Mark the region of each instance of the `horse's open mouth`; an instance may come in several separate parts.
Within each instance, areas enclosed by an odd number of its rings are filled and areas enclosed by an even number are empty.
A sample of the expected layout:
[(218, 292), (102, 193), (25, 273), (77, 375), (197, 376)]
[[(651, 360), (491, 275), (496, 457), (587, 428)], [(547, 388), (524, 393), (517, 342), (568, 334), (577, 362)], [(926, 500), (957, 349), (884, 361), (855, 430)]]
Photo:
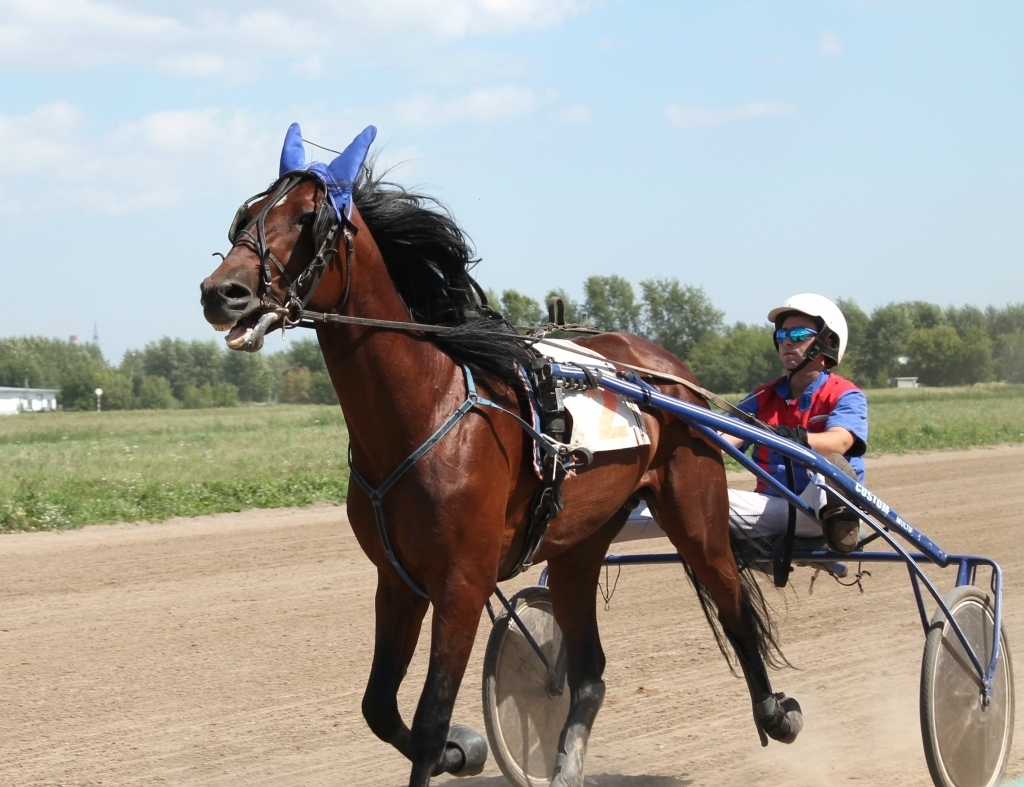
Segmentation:
[(257, 352), (263, 347), (265, 335), (272, 325), (280, 319), (280, 315), (275, 312), (253, 312), (241, 318), (232, 325), (224, 326), (213, 326), (218, 330), (227, 330), (225, 341), (228, 347), (233, 350), (249, 352)]

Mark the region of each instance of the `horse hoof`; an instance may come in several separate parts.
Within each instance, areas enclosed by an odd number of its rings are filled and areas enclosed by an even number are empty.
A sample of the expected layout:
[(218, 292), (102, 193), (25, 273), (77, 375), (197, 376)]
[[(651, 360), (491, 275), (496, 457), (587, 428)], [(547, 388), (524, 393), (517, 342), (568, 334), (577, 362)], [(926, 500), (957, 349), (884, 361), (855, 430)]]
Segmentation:
[(780, 693), (775, 695), (777, 702), (775, 713), (771, 717), (761, 720), (764, 731), (773, 739), (779, 742), (789, 744), (795, 741), (804, 724), (801, 708), (797, 700)]
[(455, 724), (450, 727), (446, 747), (456, 749), (462, 756), (462, 766), (449, 772), (456, 777), (476, 776), (482, 772), (488, 756), (488, 746), (486, 741), (483, 737), (467, 726)]

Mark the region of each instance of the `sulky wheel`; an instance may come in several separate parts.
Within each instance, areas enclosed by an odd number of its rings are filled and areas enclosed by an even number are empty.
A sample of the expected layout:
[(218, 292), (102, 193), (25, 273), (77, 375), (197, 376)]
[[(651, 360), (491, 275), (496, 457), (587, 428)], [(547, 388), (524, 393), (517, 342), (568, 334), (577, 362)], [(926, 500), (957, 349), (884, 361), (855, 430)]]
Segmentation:
[[(496, 761), (505, 777), (516, 787), (547, 787), (552, 777), (559, 740), (570, 706), (570, 693), (566, 685), (560, 694), (553, 690), (547, 669), (512, 618), (506, 612), (494, 622), (485, 654), (483, 681), (483, 709), (487, 735)], [(548, 588), (537, 586), (524, 589), (512, 597), (510, 604), (542, 649), (551, 664), (556, 664), (561, 646), (561, 633), (554, 619)]]
[[(926, 638), (922, 667), (920, 708), (924, 749), (930, 772), (936, 787), (991, 787), (999, 782), (1009, 755), (1014, 719), (1014, 696), (1011, 658), (1004, 631), (1000, 632), (1000, 647), (991, 700), (986, 708), (982, 702), (981, 682), (973, 665), (940, 608), (934, 616)], [(991, 602), (987, 594), (975, 586), (966, 585), (955, 588), (944, 600), (986, 670), (991, 657), (994, 621)]]

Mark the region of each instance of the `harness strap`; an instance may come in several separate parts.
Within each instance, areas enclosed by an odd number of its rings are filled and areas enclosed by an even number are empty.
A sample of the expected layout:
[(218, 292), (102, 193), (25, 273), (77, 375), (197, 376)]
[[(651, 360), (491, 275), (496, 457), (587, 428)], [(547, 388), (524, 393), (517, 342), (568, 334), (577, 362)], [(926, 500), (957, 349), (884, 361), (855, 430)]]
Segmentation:
[[(348, 451), (350, 475), (369, 498), (373, 506), (378, 532), (386, 557), (406, 585), (422, 598), (429, 599), (428, 595), (409, 575), (402, 566), (394, 552), (386, 528), (382, 502), (384, 496), (411, 467), (428, 452), (474, 407), (489, 407), (505, 413), (513, 418), (557, 463), (560, 459), (559, 452), (548, 437), (540, 433), (518, 415), (496, 403), (479, 395), (473, 376), (468, 366), (463, 366), (467, 389), (467, 398), (430, 437), (404, 460), (376, 490), (357, 470), (352, 460), (351, 444)], [(520, 562), (513, 575), (523, 569)], [(534, 554), (539, 546), (539, 541), (532, 551)]]
[[(685, 387), (702, 398), (709, 403), (713, 403), (722, 410), (753, 426), (770, 428), (754, 416), (742, 410), (716, 394), (684, 378), (665, 372), (651, 369), (604, 357), (582, 346), (576, 346), (573, 351), (586, 355), (592, 355), (595, 359), (619, 368), (641, 373), (650, 377), (676, 383)], [(539, 344), (553, 344), (542, 337), (524, 337), (524, 340)]]
[[(795, 535), (797, 509), (791, 501), (788, 506), (787, 530), (781, 542), (776, 543), (773, 558), (773, 581), (777, 587), (782, 588), (787, 585), (792, 568), (792, 557)], [(788, 488), (795, 493), (795, 474), (793, 462), (789, 457), (784, 457)]]

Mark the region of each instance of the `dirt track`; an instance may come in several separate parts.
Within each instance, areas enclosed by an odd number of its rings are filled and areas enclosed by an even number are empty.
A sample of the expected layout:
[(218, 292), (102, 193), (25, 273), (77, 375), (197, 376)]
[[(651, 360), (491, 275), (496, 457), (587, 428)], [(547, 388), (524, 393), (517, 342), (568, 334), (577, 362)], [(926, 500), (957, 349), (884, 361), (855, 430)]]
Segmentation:
[[(365, 728), (358, 707), (371, 656), (374, 571), (359, 550), (338, 507), (263, 511), (154, 524), (96, 527), (63, 534), (41, 533), (0, 536), (0, 785), (400, 785), (409, 775), (404, 761)], [(678, 566), (624, 569), (609, 610), (599, 612), (607, 658), (607, 699), (592, 736), (587, 779), (601, 786), (931, 784), (920, 744), (917, 695), (923, 636), (904, 568), (874, 566), (863, 595), (821, 576), (808, 596), (810, 570), (799, 570), (793, 590), (775, 598), (786, 655), (800, 668), (776, 675), (776, 688), (800, 699), (808, 723), (797, 744), (760, 749), (742, 682), (729, 674)], [(1024, 447), (869, 460), (869, 487), (949, 551), (969, 551), (995, 557), (1006, 571), (1005, 624), (1020, 670), (1024, 624)], [(482, 625), (455, 718), (482, 731), (479, 686), (486, 627)], [(425, 666), (423, 640), (403, 690), (402, 711), (410, 718)], [(484, 775), (460, 782), (466, 787), (498, 787), (506, 782), (490, 761)], [(1018, 731), (1007, 778), (1024, 773), (1024, 731)], [(536, 570), (518, 585), (535, 582)]]

